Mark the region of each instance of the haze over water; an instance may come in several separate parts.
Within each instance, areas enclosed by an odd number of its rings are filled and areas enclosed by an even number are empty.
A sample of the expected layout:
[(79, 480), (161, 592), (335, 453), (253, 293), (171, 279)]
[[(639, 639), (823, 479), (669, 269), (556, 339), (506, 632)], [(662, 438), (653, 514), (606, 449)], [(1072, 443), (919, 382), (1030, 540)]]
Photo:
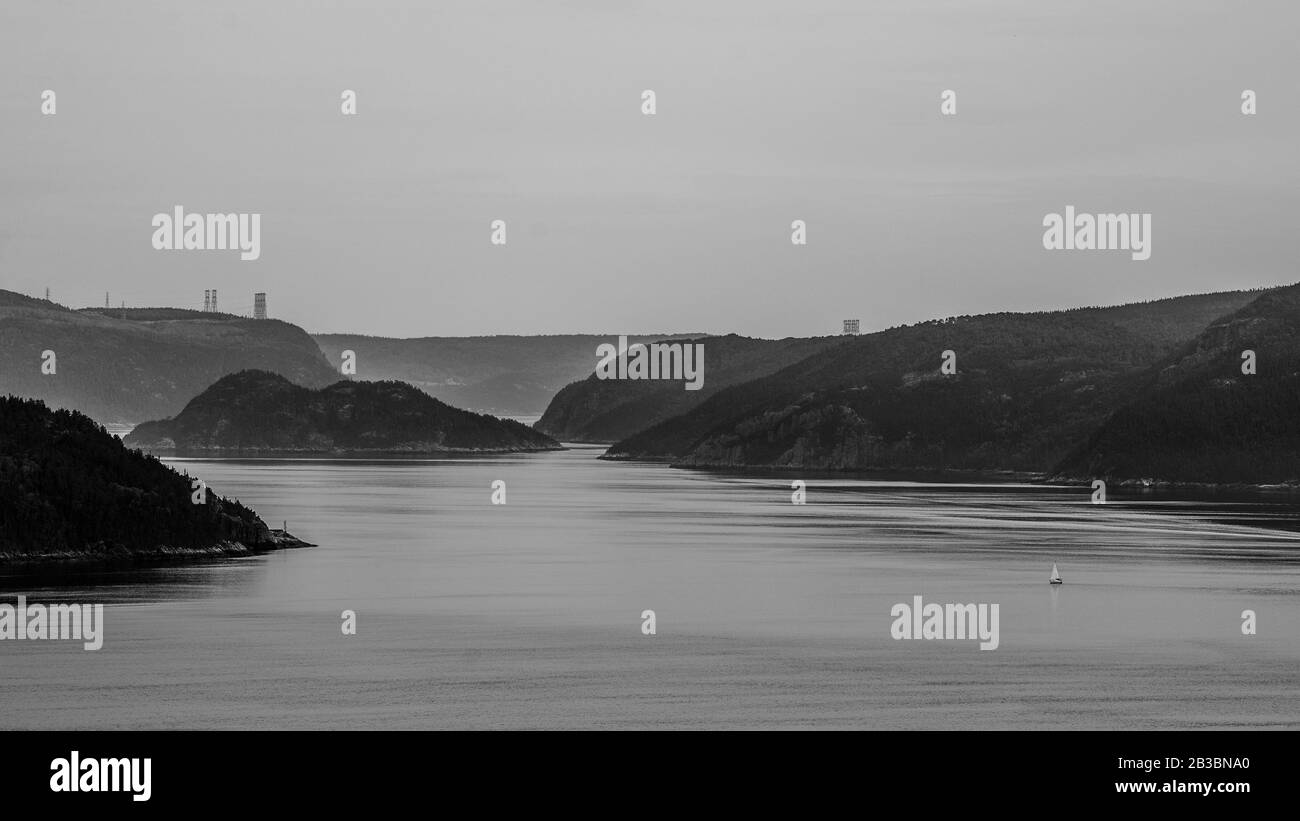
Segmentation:
[[(77, 641), (0, 641), (0, 728), (885, 728), (914, 729), (1300, 727), (1300, 538), (1300, 506), (1293, 500), (1089, 503), (1090, 489), (989, 484), (947, 485), (788, 475), (739, 477), (596, 459), (603, 449), (579, 446), (564, 452), (491, 458), (383, 461), (279, 460), (176, 461), (172, 463), (319, 546), (258, 557), (49, 579), (3, 577), (4, 600), (104, 602), (104, 649), (86, 653)], [(894, 641), (890, 608), (917, 595), (927, 603), (999, 603), (1000, 647), (981, 652), (976, 641)], [(808, 481), (808, 504), (790, 504), (792, 478)], [(358, 612), (358, 635), (342, 636), (340, 611)], [(1258, 613), (1258, 635), (1241, 635), (1241, 611)], [(507, 482), (508, 505), (489, 504), (494, 479)], [(642, 636), (640, 613), (657, 613), (657, 636)], [(1046, 584), (1053, 561), (1066, 581), (1059, 589)]]

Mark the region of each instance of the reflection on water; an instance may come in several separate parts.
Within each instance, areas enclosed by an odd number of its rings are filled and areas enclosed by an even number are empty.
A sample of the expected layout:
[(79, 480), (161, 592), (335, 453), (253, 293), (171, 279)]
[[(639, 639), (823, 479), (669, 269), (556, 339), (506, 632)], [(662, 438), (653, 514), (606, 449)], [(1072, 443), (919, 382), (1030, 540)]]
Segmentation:
[[(1300, 507), (1292, 496), (1165, 496), (1110, 490), (1111, 504), (1091, 505), (1091, 488), (808, 477), (807, 505), (791, 505), (790, 475), (725, 475), (595, 459), (601, 449), (578, 447), (568, 452), (469, 459), (185, 461), (184, 468), (320, 547), (250, 558), (67, 575), (2, 578), (4, 588), (35, 600), (106, 602), (104, 649), (87, 654), (74, 642), (1, 642), (0, 727), (144, 727), (804, 727), (949, 728), (1300, 726)], [(962, 641), (893, 641), (890, 608), (916, 595), (929, 602), (1000, 603), (1000, 647), (986, 653)], [(340, 612), (357, 611), (358, 635), (341, 635)], [(656, 610), (658, 635), (642, 636), (640, 612)], [(1241, 612), (1258, 613), (1259, 634), (1241, 636)], [(508, 505), (491, 506), (491, 482), (508, 485)], [(1054, 561), (1066, 584), (1046, 584)]]

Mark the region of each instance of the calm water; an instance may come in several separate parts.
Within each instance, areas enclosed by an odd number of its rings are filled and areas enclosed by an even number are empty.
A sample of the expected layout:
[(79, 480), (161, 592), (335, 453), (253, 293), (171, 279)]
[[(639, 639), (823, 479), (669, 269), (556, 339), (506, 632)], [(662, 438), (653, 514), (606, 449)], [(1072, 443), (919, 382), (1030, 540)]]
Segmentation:
[[(0, 641), (0, 727), (11, 728), (1092, 728), (1300, 727), (1300, 539), (1300, 507), (1247, 500), (1089, 504), (1089, 489), (1012, 485), (943, 485), (808, 477), (808, 505), (790, 504), (790, 478), (735, 477), (597, 460), (600, 449), (579, 447), (560, 453), (466, 460), (390, 461), (188, 461), (179, 466), (321, 546), (254, 558), (58, 579), (4, 578), (5, 589), (39, 600), (107, 603), (104, 649), (86, 653), (77, 642)], [(970, 641), (894, 641), (889, 608), (916, 595), (928, 602), (999, 603), (1000, 648), (982, 652)], [(358, 612), (358, 635), (342, 636), (340, 611)], [(494, 479), (507, 481), (508, 505), (489, 504)], [(1258, 636), (1242, 636), (1240, 613), (1258, 613)], [(640, 613), (656, 610), (658, 635), (642, 636)], [(1053, 561), (1066, 579), (1059, 589), (1045, 583)]]

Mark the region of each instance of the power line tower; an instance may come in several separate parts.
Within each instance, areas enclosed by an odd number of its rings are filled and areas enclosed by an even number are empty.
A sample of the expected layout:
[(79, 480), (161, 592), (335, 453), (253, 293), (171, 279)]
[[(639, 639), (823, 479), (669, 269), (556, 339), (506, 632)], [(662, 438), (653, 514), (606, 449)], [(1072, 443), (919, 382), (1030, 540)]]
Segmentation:
[(218, 303), (217, 290), (213, 289), (211, 292), (211, 310), (214, 314), (218, 312)]
[(109, 296), (109, 292), (105, 291), (105, 308), (106, 310), (110, 308)]
[(46, 301), (50, 301), (50, 288), (46, 286), (45, 291), (45, 299)]
[(203, 312), (206, 313), (210, 312), (211, 302), (210, 290), (205, 289), (204, 294)]

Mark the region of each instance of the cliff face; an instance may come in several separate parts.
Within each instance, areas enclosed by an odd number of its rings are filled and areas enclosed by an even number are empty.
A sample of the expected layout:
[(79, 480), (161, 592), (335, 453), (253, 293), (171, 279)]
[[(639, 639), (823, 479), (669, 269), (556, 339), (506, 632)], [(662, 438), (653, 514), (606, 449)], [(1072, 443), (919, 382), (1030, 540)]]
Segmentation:
[[(726, 387), (688, 412), (649, 427), (611, 446), (607, 457), (661, 459), (688, 466), (767, 466), (809, 469), (934, 469), (1048, 471), (1147, 381), (1150, 368), (1194, 339), (1209, 324), (1259, 297), (1257, 292), (1184, 297), (1147, 304), (1031, 314), (998, 314), (942, 320), (856, 337), (768, 376)], [(943, 351), (956, 353), (956, 373), (940, 373)]]
[[(1084, 443), (1061, 460), (1055, 471), (1063, 477), (1203, 483), (1291, 483), (1300, 481), (1300, 313), (1299, 285), (1267, 293), (1242, 309), (1214, 323), (1190, 343), (1153, 367), (1137, 390)], [(1243, 351), (1254, 351), (1256, 374), (1243, 374)]]
[[(614, 442), (667, 419), (686, 413), (726, 387), (772, 373), (844, 341), (845, 337), (790, 338), (779, 340), (753, 339), (732, 334), (684, 341), (703, 344), (704, 354), (704, 378), (702, 389), (687, 391), (680, 380), (600, 380), (593, 373), (584, 380), (570, 384), (554, 396), (535, 428), (559, 440), (585, 442)], [(594, 356), (587, 371), (594, 371)]]
[[(50, 406), (79, 410), (102, 423), (134, 422), (176, 414), (191, 397), (226, 374), (253, 367), (278, 373), (299, 384), (320, 387), (339, 378), (309, 335), (299, 327), (275, 320), (252, 320), (228, 315), (179, 310), (73, 311), (57, 304), (0, 290), (0, 388), (10, 394), (43, 400)], [(55, 354), (56, 373), (42, 374), (42, 353), (48, 350)]]
[(192, 481), (153, 458), (128, 449), (82, 413), (49, 410), (40, 402), (9, 397), (0, 399), (0, 563), (47, 558), (126, 558), (170, 555), (180, 552), (245, 552), (274, 546), (269, 528), (253, 511), (208, 489), (202, 504), (194, 504)]
[(558, 449), (557, 442), (519, 423), (455, 409), (401, 382), (339, 382), (318, 391), (300, 387), (277, 375), (260, 371), (245, 371), (221, 379), (191, 401), (176, 418), (140, 424), (125, 440), (129, 445), (150, 450), (183, 453), (255, 452), (376, 453), (512, 452)]

